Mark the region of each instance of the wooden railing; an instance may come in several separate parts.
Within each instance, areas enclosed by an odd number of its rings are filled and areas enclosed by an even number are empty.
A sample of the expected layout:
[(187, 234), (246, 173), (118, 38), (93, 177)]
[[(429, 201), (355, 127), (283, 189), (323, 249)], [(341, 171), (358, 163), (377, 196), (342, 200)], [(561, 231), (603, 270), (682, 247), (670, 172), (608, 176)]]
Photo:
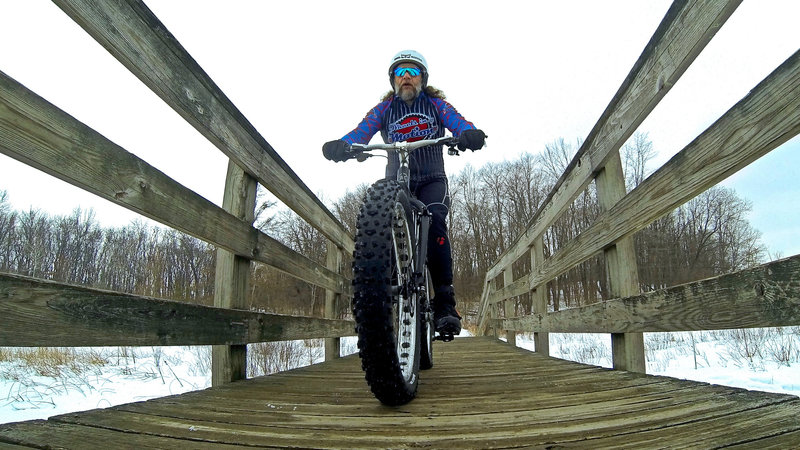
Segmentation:
[[(214, 308), (70, 286), (6, 274), (0, 275), (0, 346), (214, 345), (212, 371), (213, 385), (246, 377), (245, 345), (255, 342), (326, 337), (326, 358), (338, 357), (338, 338), (355, 333), (352, 322), (333, 318), (340, 298), (349, 295), (350, 281), (341, 274), (342, 252), (353, 251), (353, 237), (296, 175), (144, 4), (138, 1), (102, 1), (56, 0), (56, 4), (141, 80), (230, 159), (222, 208), (214, 205), (0, 72), (0, 152), (117, 204), (217, 246)], [(245, 311), (251, 262), (265, 263), (299, 279), (326, 289), (326, 319), (282, 316)], [(256, 184), (261, 184), (329, 239), (327, 265), (322, 265), (294, 251), (253, 227)]]
[[(720, 0), (699, 2), (675, 1), (624, 82), (528, 227), (487, 272), (479, 315), (480, 332), (507, 330), (508, 342), (515, 342), (515, 332), (533, 332), (537, 351), (548, 354), (548, 332), (611, 332), (614, 368), (645, 372), (643, 332), (800, 325), (800, 298), (796, 284), (798, 257), (734, 275), (640, 295), (632, 234), (771, 151), (800, 132), (800, 51), (794, 54), (695, 140), (632, 191), (627, 193), (618, 150), (662, 99), (741, 2)], [(612, 300), (572, 310), (548, 311), (547, 283), (577, 265), (600, 253), (604, 254)], [(593, 180), (602, 212), (592, 225), (545, 260), (543, 235)], [(529, 293), (533, 300), (533, 315), (514, 318), (514, 297)], [(530, 258), (532, 271), (514, 280), (512, 265), (522, 258)]]

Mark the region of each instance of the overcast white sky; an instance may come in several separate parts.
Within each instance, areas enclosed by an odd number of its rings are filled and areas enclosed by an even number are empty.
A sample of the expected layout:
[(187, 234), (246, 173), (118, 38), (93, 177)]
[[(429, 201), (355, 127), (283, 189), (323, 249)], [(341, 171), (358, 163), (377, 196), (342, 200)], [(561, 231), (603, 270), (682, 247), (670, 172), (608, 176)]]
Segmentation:
[[(520, 2), (450, 1), (428, 2), (423, 6), (371, 1), (345, 2), (313, 1), (267, 2), (252, 0), (147, 0), (147, 4), (282, 157), (327, 204), (349, 189), (383, 175), (383, 161), (332, 163), (321, 158), (321, 144), (349, 132), (388, 89), (387, 65), (394, 52), (414, 47), (428, 59), (431, 84), (442, 89), (460, 112), (489, 135), (488, 148), (446, 160), (448, 173), (457, 174), (467, 163), (479, 168), (488, 162), (516, 159), (522, 152), (537, 153), (558, 137), (572, 142), (587, 135), (668, 10), (670, 1), (603, 1)], [(220, 204), (227, 160), (52, 3), (42, 0), (0, 0), (0, 70), (136, 155), (213, 202)], [(782, 62), (800, 48), (800, 2), (793, 0), (745, 1), (639, 130), (648, 133), (659, 155), (653, 167), (661, 165), (717, 119)], [(724, 182), (755, 204), (750, 222), (761, 231), (770, 252), (788, 256), (800, 253), (797, 206), (800, 189), (796, 174), (800, 161), (800, 139), (796, 138)], [(136, 215), (0, 154), (0, 190), (6, 190), (15, 209), (39, 208), (53, 214), (68, 214), (76, 207), (93, 208), (102, 224), (124, 226)]]

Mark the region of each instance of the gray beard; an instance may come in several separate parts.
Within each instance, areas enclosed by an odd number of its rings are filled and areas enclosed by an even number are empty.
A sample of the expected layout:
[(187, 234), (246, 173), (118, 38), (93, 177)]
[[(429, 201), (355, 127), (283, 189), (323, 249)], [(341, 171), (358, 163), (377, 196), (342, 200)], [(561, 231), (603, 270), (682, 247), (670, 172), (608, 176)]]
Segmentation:
[(422, 90), (421, 86), (414, 88), (413, 92), (408, 90), (400, 91), (400, 85), (396, 83), (395, 88), (395, 94), (399, 96), (403, 101), (410, 102), (418, 97)]

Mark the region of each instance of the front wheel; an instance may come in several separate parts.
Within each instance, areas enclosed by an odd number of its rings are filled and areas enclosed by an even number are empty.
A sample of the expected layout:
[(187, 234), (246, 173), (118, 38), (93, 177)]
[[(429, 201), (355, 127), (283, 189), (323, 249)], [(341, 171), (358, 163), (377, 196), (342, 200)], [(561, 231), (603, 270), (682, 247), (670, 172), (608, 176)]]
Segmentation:
[(353, 266), (353, 282), (354, 288), (353, 309), (358, 337), (359, 353), (366, 379), (374, 395), (383, 403), (389, 405), (400, 405), (409, 402), (416, 396), (420, 359), (419, 306), (417, 293), (413, 285), (414, 238), (412, 234), (411, 211), (407, 194), (397, 182), (390, 180), (377, 181), (368, 191), (358, 221)]

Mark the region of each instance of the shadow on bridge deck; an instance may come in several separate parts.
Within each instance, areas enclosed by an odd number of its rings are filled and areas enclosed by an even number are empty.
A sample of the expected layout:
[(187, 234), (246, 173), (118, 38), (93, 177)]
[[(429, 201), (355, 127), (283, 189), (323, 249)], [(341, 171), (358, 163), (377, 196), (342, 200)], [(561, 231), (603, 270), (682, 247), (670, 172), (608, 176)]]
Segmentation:
[(393, 408), (380, 405), (368, 391), (357, 356), (192, 393), (102, 409), (53, 417), (48, 420), (0, 425), (0, 443), (73, 448), (222, 448), (236, 446), (346, 447), (440, 447), (480, 448), (528, 446), (557, 447), (714, 447), (730, 445), (758, 448), (800, 446), (800, 399), (794, 396), (763, 393), (668, 378), (621, 372), (544, 357), (490, 338), (467, 338), (444, 344), (437, 342), (435, 368), (422, 373), (418, 398), (406, 406)]

